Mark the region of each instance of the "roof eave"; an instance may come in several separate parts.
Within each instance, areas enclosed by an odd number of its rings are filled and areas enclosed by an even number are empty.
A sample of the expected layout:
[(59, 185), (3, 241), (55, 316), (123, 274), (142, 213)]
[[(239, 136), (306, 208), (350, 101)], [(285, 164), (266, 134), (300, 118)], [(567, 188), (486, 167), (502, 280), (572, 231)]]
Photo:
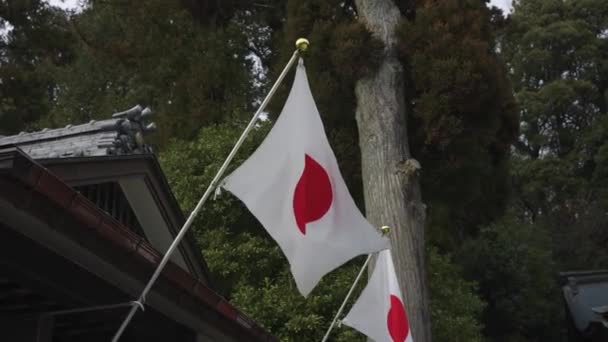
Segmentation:
[[(126, 254), (131, 255), (144, 267), (153, 268), (160, 262), (162, 255), (139, 237), (92, 203), (87, 199), (30, 158), (18, 148), (12, 147), (7, 149), (0, 150), (0, 173), (22, 183), (36, 192), (44, 196), (82, 223), (92, 228), (91, 231), (97, 233), (101, 239), (109, 240)], [(169, 262), (161, 276), (170, 282), (175, 288), (186, 292), (201, 304), (212, 309), (227, 320), (247, 333), (253, 340), (262, 341), (277, 341), (274, 337), (268, 333), (245, 315), (241, 313), (223, 298), (175, 264)]]

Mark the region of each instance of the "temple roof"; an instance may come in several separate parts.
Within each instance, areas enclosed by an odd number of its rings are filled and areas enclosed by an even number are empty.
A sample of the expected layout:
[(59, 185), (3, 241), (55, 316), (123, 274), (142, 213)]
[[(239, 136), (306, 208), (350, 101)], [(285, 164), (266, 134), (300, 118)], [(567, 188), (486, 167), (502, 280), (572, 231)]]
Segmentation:
[(149, 108), (143, 109), (139, 104), (129, 110), (113, 114), (111, 119), (97, 121), (93, 120), (85, 124), (73, 125), (68, 125), (62, 128), (52, 129), (46, 128), (40, 131), (27, 133), (23, 132), (16, 135), (0, 137), (0, 149), (13, 146), (17, 146), (33, 159), (47, 159), (77, 157), (134, 154), (148, 153), (152, 152), (151, 147), (144, 143), (143, 135), (155, 129), (155, 123), (146, 124), (146, 119), (153, 114)]
[(604, 333), (600, 330), (608, 329), (608, 270), (597, 270), (593, 271), (564, 272), (559, 275), (562, 282), (562, 291), (565, 301), (567, 309), (576, 329), (583, 334), (591, 336)]
[[(23, 291), (19, 293), (2, 288), (0, 295), (5, 297), (0, 306), (10, 317), (17, 310), (39, 317), (59, 312), (73, 311), (81, 308), (110, 306), (136, 297), (147, 282), (153, 269), (161, 262), (163, 254), (59, 177), (42, 162), (33, 160), (17, 147), (0, 150), (0, 237), (2, 283)], [(278, 340), (217, 293), (204, 281), (181, 267), (171, 260), (166, 265), (146, 301), (146, 312), (139, 314), (131, 325), (131, 333), (136, 333), (147, 341), (168, 340), (159, 336), (146, 337), (143, 333), (162, 331), (165, 317), (199, 335), (196, 341), (248, 341), (273, 342)], [(87, 336), (103, 337), (116, 331), (122, 311), (96, 310), (88, 321), (81, 320), (82, 313), (75, 313), (76, 320), (57, 320), (59, 333), (78, 331), (69, 341), (88, 341)], [(75, 159), (135, 160), (150, 159), (153, 154), (129, 156), (80, 158)], [(174, 340), (185, 340), (179, 332), (168, 326)], [(70, 164), (65, 160), (58, 160), (60, 165)]]
[[(127, 204), (121, 211), (132, 211), (135, 217), (128, 226), (137, 231), (158, 250), (166, 250), (184, 222), (183, 213), (170, 188), (150, 145), (145, 144), (144, 135), (156, 129), (155, 124), (147, 122), (152, 115), (151, 109), (137, 105), (130, 109), (112, 114), (108, 119), (51, 129), (46, 128), (35, 132), (23, 132), (10, 136), (0, 137), (0, 150), (16, 148), (45, 167), (69, 185), (79, 191), (90, 191), (85, 187), (96, 186), (94, 203), (105, 208), (125, 206), (117, 199), (122, 196)], [(174, 254), (172, 260), (207, 283), (209, 278), (206, 265), (196, 244), (194, 237), (189, 233), (180, 247), (180, 253)]]

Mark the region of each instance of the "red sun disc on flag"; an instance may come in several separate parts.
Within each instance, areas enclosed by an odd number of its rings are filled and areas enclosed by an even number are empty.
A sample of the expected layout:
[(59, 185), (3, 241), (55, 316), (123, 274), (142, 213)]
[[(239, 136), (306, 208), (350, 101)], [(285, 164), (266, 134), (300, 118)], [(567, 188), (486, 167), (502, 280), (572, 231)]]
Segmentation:
[(406, 314), (404, 306), (400, 299), (394, 295), (390, 295), (390, 308), (387, 315), (387, 323), (389, 334), (394, 342), (404, 342), (409, 334), (409, 325)]
[(333, 194), (329, 175), (325, 169), (315, 160), (307, 154), (305, 154), (305, 163), (303, 172), (296, 186), (294, 193), (293, 202), (294, 214), (297, 225), (302, 234), (306, 235), (306, 224), (318, 220), (324, 216), (330, 208), (333, 200)]

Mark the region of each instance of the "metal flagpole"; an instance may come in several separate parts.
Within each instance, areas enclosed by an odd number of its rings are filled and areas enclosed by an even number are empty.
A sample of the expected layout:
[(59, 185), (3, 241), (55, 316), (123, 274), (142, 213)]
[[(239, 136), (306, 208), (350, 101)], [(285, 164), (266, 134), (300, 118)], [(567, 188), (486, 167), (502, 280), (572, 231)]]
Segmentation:
[(347, 302), (364, 272), (365, 271), (370, 260), (373, 254), (369, 254), (360, 270), (351, 287), (345, 298), (328, 329), (321, 342), (325, 342), (328, 338), (344, 308)]
[(154, 273), (141, 293), (137, 301), (134, 301), (131, 309), (120, 327), (114, 336), (111, 342), (117, 342), (139, 308), (143, 309), (147, 295), (181, 241), (189, 229), (193, 221), (212, 192), (216, 187), (220, 179), (242, 144), (250, 131), (253, 129), (257, 120), (276, 91), (289, 70), (297, 59), (300, 53), (306, 51), (309, 45), (308, 40), (301, 38), (296, 41), (296, 49), (285, 67), (256, 112), (222, 165), (194, 209), (191, 213), (176, 237), (168, 249), (163, 258), (157, 267)]
[[(332, 322), (323, 338), (321, 342), (325, 342), (328, 338), (343, 310), (346, 304), (363, 274), (366, 269), (369, 262), (374, 254), (378, 254), (376, 253), (369, 254), (361, 268), (350, 289), (341, 305), (338, 310)], [(380, 228), (383, 235), (386, 235), (390, 230), (389, 226), (384, 226)]]

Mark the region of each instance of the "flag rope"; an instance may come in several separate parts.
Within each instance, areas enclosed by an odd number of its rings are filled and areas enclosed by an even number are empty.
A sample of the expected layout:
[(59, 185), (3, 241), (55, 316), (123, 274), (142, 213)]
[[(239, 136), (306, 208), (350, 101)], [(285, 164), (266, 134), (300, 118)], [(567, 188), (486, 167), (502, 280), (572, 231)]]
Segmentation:
[(350, 289), (341, 305), (338, 310), (332, 322), (324, 336), (321, 342), (325, 342), (328, 338), (344, 308), (346, 304), (363, 274), (366, 269), (368, 264), (371, 259), (372, 255), (377, 253), (373, 253), (368, 255), (365, 261), (353, 283)]
[(175, 238), (160, 262), (155, 271), (135, 303), (139, 303), (141, 305), (133, 305), (127, 316), (114, 336), (111, 342), (118, 342), (120, 338), (138, 309), (143, 309), (147, 295), (181, 241), (189, 229), (194, 219), (200, 211), (203, 205), (216, 187), (219, 181), (249, 133), (254, 127), (257, 120), (276, 91), (282, 81), (297, 59), (301, 51), (305, 51), (308, 47), (308, 42), (304, 39), (299, 39), (296, 43), (296, 49), (285, 67), (274, 84), (247, 126), (237, 141), (235, 145), (213, 179), (205, 192)]

